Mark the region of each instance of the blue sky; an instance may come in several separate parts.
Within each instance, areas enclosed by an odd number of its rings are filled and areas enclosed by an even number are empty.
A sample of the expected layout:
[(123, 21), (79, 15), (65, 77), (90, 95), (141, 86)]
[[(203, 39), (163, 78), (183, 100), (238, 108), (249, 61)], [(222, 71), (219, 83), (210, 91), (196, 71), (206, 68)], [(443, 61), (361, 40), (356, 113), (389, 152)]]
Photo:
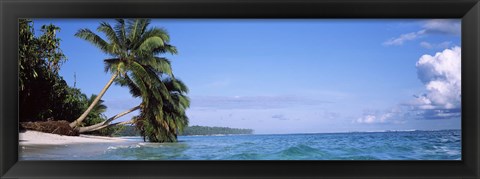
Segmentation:
[[(179, 55), (164, 55), (171, 60), (174, 74), (190, 87), (191, 108), (187, 112), (191, 125), (220, 126), (254, 129), (256, 133), (302, 133), (427, 129), (460, 129), (460, 20), (437, 20), (420, 19), (386, 20), (274, 20), (260, 19), (241, 20), (225, 19), (155, 19), (151, 25), (167, 29), (171, 37), (171, 43), (179, 49)], [(76, 73), (76, 86), (88, 95), (99, 92), (110, 78), (110, 74), (104, 73), (103, 60), (108, 56), (89, 43), (73, 36), (79, 28), (88, 28), (95, 31), (101, 21), (115, 22), (107, 19), (35, 19), (35, 29), (39, 30), (41, 25), (52, 23), (60, 27), (61, 48), (68, 59), (59, 72), (72, 87)], [(133, 99), (126, 89), (112, 85), (103, 98), (108, 108), (106, 115), (110, 117), (140, 103), (140, 99)], [(119, 120), (128, 120), (133, 114)]]

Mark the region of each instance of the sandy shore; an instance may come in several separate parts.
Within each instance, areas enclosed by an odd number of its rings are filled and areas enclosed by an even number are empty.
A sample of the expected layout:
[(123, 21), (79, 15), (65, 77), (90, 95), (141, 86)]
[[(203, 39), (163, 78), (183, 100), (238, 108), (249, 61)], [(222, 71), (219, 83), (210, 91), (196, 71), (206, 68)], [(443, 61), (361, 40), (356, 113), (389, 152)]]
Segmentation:
[(124, 142), (125, 139), (113, 137), (94, 136), (90, 135), (70, 136), (65, 136), (54, 134), (44, 133), (36, 131), (27, 131), (19, 134), (19, 143), (21, 146), (42, 145), (67, 145), (71, 144), (94, 143), (113, 143)]

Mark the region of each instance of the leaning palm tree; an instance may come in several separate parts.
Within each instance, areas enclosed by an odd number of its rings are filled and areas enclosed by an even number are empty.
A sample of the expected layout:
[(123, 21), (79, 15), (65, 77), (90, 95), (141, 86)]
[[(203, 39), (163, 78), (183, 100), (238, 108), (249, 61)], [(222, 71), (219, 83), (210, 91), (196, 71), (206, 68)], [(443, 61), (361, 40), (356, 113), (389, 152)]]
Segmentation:
[[(80, 132), (90, 132), (117, 125), (126, 124), (135, 124), (142, 136), (152, 142), (176, 142), (178, 133), (182, 131), (188, 124), (188, 118), (186, 115), (185, 110), (190, 106), (190, 101), (186, 94), (188, 90), (187, 86), (180, 80), (172, 78), (166, 78), (161, 80), (161, 81), (167, 89), (170, 96), (171, 100), (167, 100), (163, 97), (158, 98), (155, 96), (153, 91), (142, 91), (137, 84), (141, 83), (141, 81), (134, 82), (129, 76), (124, 76), (126, 77), (117, 79), (116, 82), (122, 86), (128, 86), (133, 97), (147, 96), (147, 98), (142, 98), (142, 104), (125, 112), (119, 114), (101, 123), (87, 127), (80, 128)], [(111, 124), (110, 122), (114, 120), (114, 118), (122, 116), (139, 109), (140, 109), (140, 114), (129, 121), (119, 122)], [(149, 88), (152, 90), (159, 90), (154, 88)], [(159, 81), (161, 79), (157, 76)]]
[[(117, 78), (123, 78), (129, 74), (133, 74), (132, 77), (143, 80), (142, 84), (139, 84), (141, 89), (153, 84), (154, 82), (146, 75), (148, 70), (154, 70), (157, 75), (161, 74), (166, 75), (172, 75), (170, 63), (166, 59), (157, 57), (158, 54), (168, 53), (177, 54), (176, 48), (169, 44), (169, 35), (164, 29), (158, 28), (147, 28), (150, 23), (149, 19), (116, 19), (117, 22), (113, 28), (108, 22), (102, 22), (97, 29), (106, 36), (107, 40), (105, 40), (101, 37), (88, 29), (81, 29), (74, 35), (85, 40), (86, 40), (99, 48), (105, 53), (113, 57), (104, 60), (106, 72), (110, 72), (112, 76), (105, 86), (83, 114), (69, 125), (73, 128), (77, 128), (88, 115), (94, 107)], [(165, 88), (164, 90), (157, 93), (168, 93)]]
[[(190, 101), (186, 94), (188, 92), (188, 88), (180, 80), (172, 79), (164, 79), (162, 81), (168, 89), (171, 100), (161, 99), (158, 98), (154, 95), (149, 95), (148, 98), (143, 98), (143, 104), (139, 115), (134, 117), (133, 121), (142, 136), (152, 142), (176, 142), (178, 133), (182, 131), (188, 124), (188, 118), (185, 112), (190, 105)], [(162, 107), (158, 108), (160, 102)]]

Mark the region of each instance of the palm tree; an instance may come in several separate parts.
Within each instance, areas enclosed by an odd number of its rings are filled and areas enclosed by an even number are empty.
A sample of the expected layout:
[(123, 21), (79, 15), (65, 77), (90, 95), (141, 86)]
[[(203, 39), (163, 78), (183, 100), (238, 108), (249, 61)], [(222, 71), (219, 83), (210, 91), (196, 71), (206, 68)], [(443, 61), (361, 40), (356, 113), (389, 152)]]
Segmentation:
[[(104, 102), (103, 100), (99, 100), (99, 101), (94, 107), (83, 122), (82, 122), (81, 126), (88, 126), (86, 127), (78, 127), (77, 129), (79, 133), (92, 132), (85, 129), (91, 129), (91, 126), (95, 126), (95, 124), (99, 123), (103, 123), (104, 120), (105, 122), (107, 117), (103, 114), (107, 109), (107, 106), (103, 104)], [(97, 95), (92, 94), (89, 98), (86, 98), (85, 108), (87, 108), (89, 103), (90, 104), (91, 104), (97, 96)], [(99, 131), (100, 134), (108, 134), (109, 132), (110, 131), (102, 130), (104, 131)]]
[[(117, 22), (113, 28), (108, 22), (102, 22), (96, 30), (103, 33), (108, 38), (105, 40), (101, 37), (88, 29), (81, 29), (74, 35), (88, 41), (99, 48), (105, 53), (113, 57), (104, 60), (106, 72), (110, 72), (112, 76), (105, 86), (82, 115), (69, 125), (73, 128), (77, 128), (92, 110), (115, 80), (119, 77), (123, 78), (129, 75), (133, 78), (140, 80), (139, 87), (144, 90), (148, 86), (154, 85), (156, 86), (161, 85), (150, 79), (147, 72), (153, 70), (156, 75), (167, 75), (172, 76), (171, 67), (169, 61), (163, 58), (158, 57), (155, 55), (166, 53), (177, 54), (176, 48), (169, 44), (169, 35), (164, 29), (158, 28), (146, 28), (150, 23), (150, 19), (116, 19)], [(168, 93), (164, 87), (159, 93)], [(146, 97), (144, 93), (142, 97)], [(158, 88), (160, 91), (163, 88)]]
[[(104, 102), (104, 100), (99, 100), (99, 102), (94, 106), (89, 114), (88, 113), (87, 119), (94, 120), (92, 119), (101, 118), (105, 118), (105, 116), (103, 113), (107, 110), (107, 106), (103, 104)], [(95, 99), (96, 99), (98, 95), (92, 94), (87, 100), (87, 104), (92, 104)]]
[[(172, 78), (168, 78), (162, 80), (162, 81), (168, 89), (171, 100), (156, 98), (155, 95), (149, 95), (148, 98), (143, 98), (142, 104), (143, 104), (139, 115), (134, 117), (133, 121), (142, 136), (152, 142), (176, 142), (178, 133), (182, 131), (188, 124), (188, 118), (186, 115), (185, 110), (190, 106), (190, 101), (186, 94), (188, 93), (188, 89), (184, 83), (177, 79)], [(160, 102), (162, 108), (158, 108)]]
[[(99, 100), (95, 105), (87, 116), (85, 120), (82, 122), (81, 126), (90, 126), (102, 121), (106, 120), (106, 116), (102, 113), (106, 112), (108, 106), (104, 105), (104, 100)], [(99, 95), (92, 94), (88, 99), (85, 95), (85, 98), (86, 102), (85, 109), (88, 108), (88, 105), (93, 103), (93, 102), (97, 97)], [(77, 129), (85, 128), (87, 127), (80, 127)]]
[[(140, 131), (145, 140), (147, 138), (152, 142), (176, 142), (178, 133), (182, 131), (188, 124), (188, 118), (185, 113), (185, 110), (190, 106), (190, 101), (186, 94), (188, 90), (187, 86), (180, 80), (171, 78), (167, 78), (161, 80), (167, 89), (172, 100), (164, 100), (160, 106), (159, 101), (165, 98), (156, 98), (151, 91), (143, 91), (148, 98), (142, 98), (142, 104), (122, 113), (118, 114), (111, 118), (101, 123), (86, 127), (82, 127), (78, 130), (82, 133), (85, 132), (90, 132), (117, 125), (124, 124), (136, 124), (137, 129)], [(142, 96), (142, 92), (137, 85), (134, 81), (130, 80), (130, 77), (126, 76), (123, 78), (119, 78), (116, 80), (119, 85), (129, 87), (129, 88), (133, 97), (138, 97)], [(140, 115), (134, 117), (132, 120), (110, 124), (110, 122), (120, 117), (139, 109), (141, 110)]]

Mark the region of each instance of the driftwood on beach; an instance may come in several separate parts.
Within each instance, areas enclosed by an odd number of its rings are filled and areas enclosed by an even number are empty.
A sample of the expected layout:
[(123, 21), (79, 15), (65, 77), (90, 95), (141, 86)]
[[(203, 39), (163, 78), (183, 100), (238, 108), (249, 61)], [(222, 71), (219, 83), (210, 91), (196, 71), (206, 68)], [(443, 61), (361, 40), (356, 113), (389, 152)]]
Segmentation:
[(69, 122), (64, 120), (59, 120), (61, 121), (49, 121), (29, 122), (25, 122), (21, 123), (21, 126), (25, 129), (29, 130), (33, 130), (42, 132), (55, 134), (73, 136), (78, 136), (79, 134), (80, 133), (69, 126)]

